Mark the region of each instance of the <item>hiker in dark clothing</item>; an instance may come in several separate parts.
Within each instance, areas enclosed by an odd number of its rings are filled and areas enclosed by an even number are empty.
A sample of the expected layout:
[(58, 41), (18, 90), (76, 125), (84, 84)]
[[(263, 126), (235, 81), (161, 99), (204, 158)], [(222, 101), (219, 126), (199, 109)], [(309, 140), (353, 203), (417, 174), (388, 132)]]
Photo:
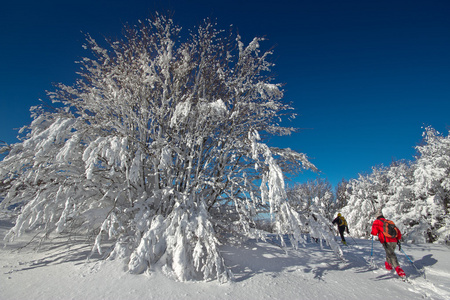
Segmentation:
[(344, 231), (346, 231), (348, 235), (349, 233), (349, 231), (346, 220), (345, 219), (341, 214), (342, 213), (338, 213), (337, 217), (332, 221), (332, 224), (336, 224), (338, 226), (338, 230), (341, 237), (342, 241), (344, 245), (347, 245), (346, 241), (344, 237)]

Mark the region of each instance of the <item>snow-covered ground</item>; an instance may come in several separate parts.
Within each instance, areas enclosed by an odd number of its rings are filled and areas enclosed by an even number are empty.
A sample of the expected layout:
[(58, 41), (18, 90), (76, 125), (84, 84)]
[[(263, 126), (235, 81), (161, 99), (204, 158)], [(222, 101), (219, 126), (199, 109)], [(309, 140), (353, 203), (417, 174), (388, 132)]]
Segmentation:
[[(24, 245), (25, 240), (21, 240), (13, 246), (8, 244), (0, 249), (0, 299), (140, 299), (356, 299), (450, 299), (450, 249), (444, 245), (424, 244), (403, 246), (404, 251), (414, 263), (418, 270), (411, 264), (403, 253), (397, 251), (398, 259), (410, 279), (406, 282), (400, 280), (394, 273), (385, 271), (382, 267), (384, 263), (384, 251), (380, 243), (375, 240), (373, 250), (373, 261), (377, 268), (371, 267), (371, 252), (372, 240), (348, 239), (350, 245), (344, 248), (344, 261), (340, 260), (327, 248), (321, 249), (318, 244), (312, 243), (297, 251), (292, 249), (287, 254), (274, 243), (268, 243), (251, 240), (240, 246), (222, 246), (222, 252), (235, 277), (234, 282), (220, 284), (214, 281), (208, 282), (176, 282), (169, 278), (156, 268), (151, 274), (133, 275), (124, 272), (123, 265), (117, 261), (102, 261), (95, 258), (86, 259), (90, 251), (90, 246), (81, 240), (54, 238), (53, 240), (44, 242), (39, 250), (35, 250), (35, 242), (17, 251), (17, 245)], [(5, 220), (0, 220), (0, 239), (12, 224)]]

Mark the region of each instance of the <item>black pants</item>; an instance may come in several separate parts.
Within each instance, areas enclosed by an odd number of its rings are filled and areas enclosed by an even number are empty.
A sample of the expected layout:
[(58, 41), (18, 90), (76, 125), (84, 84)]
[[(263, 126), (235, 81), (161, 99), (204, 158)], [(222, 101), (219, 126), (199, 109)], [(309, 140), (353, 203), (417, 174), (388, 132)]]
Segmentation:
[(344, 237), (345, 226), (339, 226), (338, 229), (340, 236), (341, 236), (342, 242), (346, 242), (345, 238)]

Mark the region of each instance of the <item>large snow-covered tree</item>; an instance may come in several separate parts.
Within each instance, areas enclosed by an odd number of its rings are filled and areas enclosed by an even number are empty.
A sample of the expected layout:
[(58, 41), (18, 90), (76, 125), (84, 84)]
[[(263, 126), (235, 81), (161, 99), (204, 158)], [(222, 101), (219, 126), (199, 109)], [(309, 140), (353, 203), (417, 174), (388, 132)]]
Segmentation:
[[(80, 61), (80, 77), (73, 86), (60, 84), (49, 95), (55, 107), (51, 109), (41, 106), (32, 108), (32, 124), (23, 128), (24, 140), (11, 146), (9, 154), (1, 163), (1, 175), (10, 188), (1, 206), (20, 205), (21, 209), (15, 225), (7, 237), (12, 239), (27, 230), (38, 230), (45, 237), (54, 232), (87, 234), (93, 238), (93, 250), (112, 258), (122, 258), (128, 260), (128, 271), (139, 274), (159, 262), (177, 280), (204, 279), (214, 278), (225, 282), (230, 276), (218, 249), (221, 240), (236, 235), (264, 237), (254, 226), (255, 217), (261, 212), (273, 217), (278, 234), (289, 234), (294, 247), (302, 240), (301, 226), (306, 222), (287, 204), (283, 172), (314, 167), (303, 153), (266, 146), (261, 135), (289, 135), (295, 129), (282, 127), (278, 123), (283, 115), (292, 116), (291, 107), (281, 101), (283, 94), (280, 84), (272, 82), (270, 52), (259, 49), (263, 38), (255, 38), (245, 46), (240, 36), (219, 30), (208, 20), (185, 37), (170, 18), (158, 15), (153, 19), (125, 28), (123, 40), (107, 40), (104, 46), (88, 35), (85, 47), (93, 53)], [(314, 226), (321, 221), (313, 220), (307, 224)], [(105, 249), (105, 240), (113, 246)]]

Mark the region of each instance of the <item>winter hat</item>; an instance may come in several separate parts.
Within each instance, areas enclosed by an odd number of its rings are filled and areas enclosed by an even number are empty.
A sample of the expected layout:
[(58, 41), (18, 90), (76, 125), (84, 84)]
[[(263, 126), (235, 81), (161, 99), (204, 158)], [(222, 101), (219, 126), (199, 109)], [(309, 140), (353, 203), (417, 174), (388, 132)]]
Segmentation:
[(342, 216), (341, 213), (338, 213), (338, 217)]
[(383, 216), (382, 208), (379, 208), (376, 213), (376, 217), (379, 218), (377, 217)]

